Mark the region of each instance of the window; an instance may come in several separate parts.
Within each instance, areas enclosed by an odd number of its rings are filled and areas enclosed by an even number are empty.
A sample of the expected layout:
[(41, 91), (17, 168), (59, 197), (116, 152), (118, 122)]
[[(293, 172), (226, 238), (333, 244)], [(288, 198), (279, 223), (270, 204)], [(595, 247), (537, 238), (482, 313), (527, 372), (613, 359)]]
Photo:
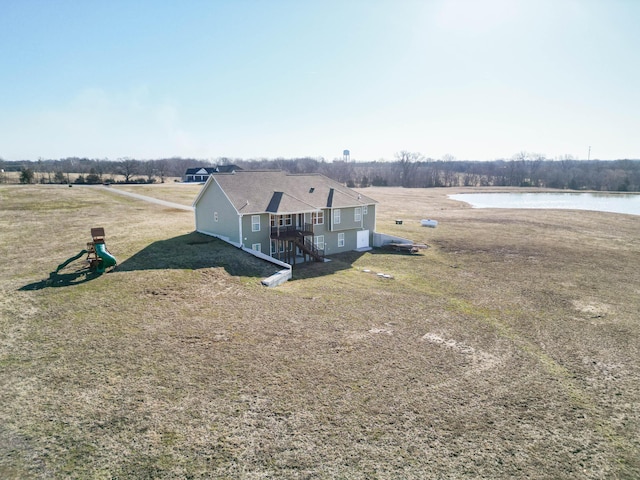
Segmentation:
[(252, 250), (259, 252), (261, 252), (261, 243), (254, 243), (256, 244), (252, 244)]
[(315, 236), (314, 239), (314, 244), (317, 249), (322, 250), (325, 248), (324, 239), (324, 235), (319, 235), (321, 236)]
[(214, 212), (213, 218), (214, 216), (214, 222), (218, 222), (218, 212)]
[(362, 217), (362, 211), (361, 207), (356, 207), (354, 210), (354, 221), (356, 222), (360, 222)]
[(335, 225), (340, 224), (341, 220), (341, 210), (339, 209), (335, 209), (333, 212), (333, 220)]
[(367, 207), (366, 205), (362, 207), (362, 213), (363, 215), (367, 215), (368, 213), (368, 205)]
[(313, 212), (312, 215), (312, 224), (316, 225), (320, 225), (324, 224), (324, 211), (321, 211), (317, 212)]
[(260, 230), (260, 215), (251, 215), (252, 232), (259, 232)]
[(286, 215), (272, 215), (270, 219), (270, 223), (272, 228), (274, 228), (278, 226), (282, 227), (283, 226), (291, 226), (293, 223), (293, 217), (290, 213)]
[[(271, 255), (273, 255), (279, 252), (281, 253), (285, 252), (285, 247), (288, 242), (285, 242), (273, 240), (271, 242)], [(291, 250), (291, 248), (289, 245), (289, 250)]]
[(338, 247), (344, 247), (345, 245), (345, 234), (343, 233), (339, 233), (338, 236)]

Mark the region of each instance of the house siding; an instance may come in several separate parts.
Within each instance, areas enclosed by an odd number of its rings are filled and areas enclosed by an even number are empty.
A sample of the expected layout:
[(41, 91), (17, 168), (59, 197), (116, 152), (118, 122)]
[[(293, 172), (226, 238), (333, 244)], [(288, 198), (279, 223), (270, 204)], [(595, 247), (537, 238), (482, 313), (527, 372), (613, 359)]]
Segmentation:
[[(357, 230), (334, 231), (316, 232), (314, 229), (314, 235), (324, 235), (325, 245), (325, 255), (330, 255), (345, 252), (356, 249), (357, 241)], [(338, 245), (338, 238), (340, 233), (344, 233), (344, 246), (340, 247)]]
[[(333, 209), (328, 211), (331, 215), (330, 214), (331, 226), (331, 230), (335, 232), (340, 232), (348, 230), (357, 229), (361, 229), (363, 222), (365, 216), (361, 215), (361, 221), (354, 221), (354, 216), (356, 207), (343, 207), (339, 209), (341, 213), (340, 216), (340, 223), (335, 225), (334, 220)], [(362, 211), (363, 208), (359, 207)], [(325, 216), (329, 214), (328, 213), (325, 214)]]
[[(361, 221), (355, 221), (355, 208), (361, 208), (362, 213), (362, 207), (344, 207), (340, 208), (341, 212), (339, 225), (334, 223), (333, 209), (329, 209), (325, 211), (325, 225), (318, 225), (314, 226), (314, 235), (325, 235), (325, 254), (328, 255), (357, 249), (357, 232), (363, 230), (369, 230), (369, 245), (372, 245), (375, 228), (375, 205), (367, 205), (368, 209), (367, 214), (361, 213)], [(344, 239), (345, 243), (343, 247), (338, 247), (338, 233), (344, 233)], [(326, 222), (327, 218), (330, 219), (331, 224), (327, 226)], [(324, 227), (322, 230), (318, 227)]]
[(370, 234), (370, 244), (372, 245), (373, 238), (373, 234), (376, 228), (376, 204), (372, 204), (367, 206), (368, 210), (367, 214), (362, 214), (363, 224), (363, 229), (369, 230)]
[[(207, 190), (204, 191), (195, 209), (196, 225), (196, 230), (202, 232), (210, 233), (226, 237), (233, 242), (242, 243), (239, 237), (238, 226), (238, 214), (237, 212), (217, 183), (214, 181)], [(214, 221), (214, 214), (216, 211), (218, 215), (218, 222)]]
[(259, 214), (260, 220), (260, 232), (252, 232), (252, 214), (243, 215), (241, 220), (242, 224), (242, 230), (243, 238), (241, 242), (246, 247), (251, 248), (252, 245), (256, 243), (261, 243), (262, 252), (268, 252), (270, 244), (270, 231), (269, 214)]
[[(317, 233), (314, 231), (314, 235), (325, 235), (325, 254), (329, 255), (355, 250), (357, 247), (357, 232), (365, 229), (358, 228), (356, 229), (352, 229), (340, 231), (328, 231)], [(340, 233), (344, 234), (344, 246), (340, 247), (338, 245)], [(372, 233), (370, 230), (370, 238)], [(371, 237), (369, 242), (371, 245)]]

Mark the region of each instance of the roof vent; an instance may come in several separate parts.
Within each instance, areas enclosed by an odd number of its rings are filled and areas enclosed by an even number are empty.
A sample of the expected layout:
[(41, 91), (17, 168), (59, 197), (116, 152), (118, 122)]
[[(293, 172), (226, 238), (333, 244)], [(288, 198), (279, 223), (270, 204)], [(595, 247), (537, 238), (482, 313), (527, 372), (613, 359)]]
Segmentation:
[(314, 187), (311, 187), (309, 191), (309, 193), (313, 193), (315, 189)]

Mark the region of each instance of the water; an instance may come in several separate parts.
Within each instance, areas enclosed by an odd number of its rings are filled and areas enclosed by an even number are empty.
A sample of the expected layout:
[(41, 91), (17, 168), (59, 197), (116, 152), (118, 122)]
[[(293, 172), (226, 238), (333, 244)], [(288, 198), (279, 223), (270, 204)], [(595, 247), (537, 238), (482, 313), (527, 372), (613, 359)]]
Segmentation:
[(528, 209), (568, 209), (585, 210), (640, 215), (640, 194), (613, 194), (591, 193), (472, 193), (470, 194), (462, 194), (448, 195), (452, 199), (465, 202), (471, 204), (473, 208), (505, 208)]

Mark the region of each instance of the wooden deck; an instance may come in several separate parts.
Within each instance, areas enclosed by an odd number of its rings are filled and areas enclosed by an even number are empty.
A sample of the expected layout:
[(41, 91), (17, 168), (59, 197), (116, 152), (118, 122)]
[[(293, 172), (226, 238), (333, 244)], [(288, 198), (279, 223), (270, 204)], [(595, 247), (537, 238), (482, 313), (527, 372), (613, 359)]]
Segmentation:
[(300, 226), (285, 226), (271, 227), (271, 231), (270, 236), (271, 239), (291, 239), (314, 235), (313, 228), (312, 224), (306, 223)]

